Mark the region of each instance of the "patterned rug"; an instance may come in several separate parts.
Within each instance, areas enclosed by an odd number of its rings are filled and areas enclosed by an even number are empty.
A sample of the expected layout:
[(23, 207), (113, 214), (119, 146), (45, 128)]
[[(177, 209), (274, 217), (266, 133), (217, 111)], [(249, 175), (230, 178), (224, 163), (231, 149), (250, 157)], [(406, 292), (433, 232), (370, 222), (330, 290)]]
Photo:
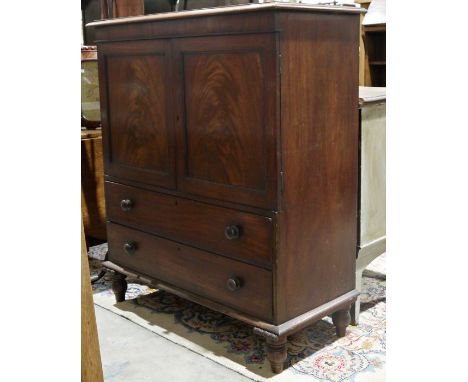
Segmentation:
[[(288, 344), (287, 368), (280, 375), (274, 375), (271, 371), (266, 357), (265, 342), (263, 338), (252, 334), (252, 328), (239, 321), (163, 291), (152, 289), (128, 278), (128, 288), (125, 302), (116, 303), (111, 288), (111, 272), (93, 286), (95, 304), (100, 306), (132, 321), (174, 342), (238, 372), (255, 381), (287, 382), (292, 381), (304, 382), (325, 381), (336, 382), (385, 381), (385, 341), (386, 325), (385, 314), (386, 310), (385, 295), (385, 254), (373, 261), (364, 273), (360, 321), (359, 327), (349, 326), (345, 338), (337, 339), (334, 327), (328, 317), (305, 329)], [(101, 260), (106, 250), (105, 245), (90, 248), (90, 257)], [(91, 273), (96, 274), (100, 269), (99, 261), (91, 260)]]

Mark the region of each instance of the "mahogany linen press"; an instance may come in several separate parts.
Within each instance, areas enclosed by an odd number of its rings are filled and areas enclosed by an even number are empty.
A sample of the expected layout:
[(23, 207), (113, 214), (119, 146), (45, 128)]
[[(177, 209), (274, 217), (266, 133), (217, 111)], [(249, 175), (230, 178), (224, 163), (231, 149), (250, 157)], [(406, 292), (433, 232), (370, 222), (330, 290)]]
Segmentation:
[(124, 18), (94, 22), (97, 40), (105, 170), (105, 184), (109, 251), (106, 266), (116, 271), (113, 286), (117, 301), (125, 300), (126, 275), (136, 276), (145, 282), (253, 325), (254, 332), (266, 338), (268, 358), (275, 373), (280, 372), (286, 359), (287, 337), (330, 314), (341, 337), (350, 321), (349, 310), (358, 295), (355, 286), (357, 225), (359, 8), (269, 3)]

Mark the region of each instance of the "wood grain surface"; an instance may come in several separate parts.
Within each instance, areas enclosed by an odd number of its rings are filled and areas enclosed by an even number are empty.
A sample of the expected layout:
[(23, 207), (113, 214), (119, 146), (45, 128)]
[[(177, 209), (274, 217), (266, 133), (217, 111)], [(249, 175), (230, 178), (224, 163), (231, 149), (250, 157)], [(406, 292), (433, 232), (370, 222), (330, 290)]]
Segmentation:
[(258, 158), (265, 150), (262, 98), (263, 88), (263, 75), (261, 58), (261, 52), (248, 52), (204, 53), (184, 53), (184, 67), (186, 118), (185, 132), (187, 152), (185, 165), (188, 177), (217, 183), (263, 191), (265, 187), (266, 175), (264, 158)]
[(147, 22), (162, 21), (172, 21), (179, 20), (186, 21), (192, 18), (206, 18), (210, 16), (221, 15), (230, 15), (228, 16), (240, 15), (244, 17), (251, 13), (257, 15), (261, 12), (267, 12), (271, 14), (278, 13), (282, 11), (289, 11), (302, 13), (323, 14), (359, 14), (365, 12), (363, 9), (354, 7), (326, 5), (297, 3), (285, 3), (271, 2), (273, 3), (252, 4), (236, 6), (237, 7), (223, 7), (207, 9), (203, 9), (179, 12), (169, 12), (169, 13), (132, 17), (121, 19), (116, 19), (97, 21), (87, 24), (87, 27), (104, 27), (115, 26), (123, 24), (128, 24), (133, 25)]
[[(108, 219), (121, 224), (138, 228), (144, 231), (150, 232), (193, 246), (247, 262), (270, 268), (274, 249), (274, 226), (273, 219), (266, 217), (230, 209), (217, 207), (212, 205), (166, 195), (110, 182), (106, 182), (106, 186), (108, 213)], [(231, 225), (237, 225), (241, 232), (239, 239), (229, 240), (225, 235), (225, 228)], [(132, 200), (133, 207), (128, 211), (123, 211), (121, 207), (121, 200)]]
[(354, 289), (354, 282), (357, 229), (358, 113), (358, 48), (359, 18), (340, 15), (291, 13), (280, 13), (279, 23), (284, 31), (281, 35), (283, 66), (281, 84), (281, 121), (282, 159), (285, 187), (282, 202), (283, 209), (279, 214), (280, 234), (276, 266), (277, 322), (281, 323), (348, 292)]
[(194, 194), (261, 207), (275, 208), (277, 195), (276, 142), (277, 59), (274, 52), (275, 35), (252, 35), (182, 39), (175, 42), (175, 60), (180, 65), (176, 75), (177, 91), (178, 135), (179, 149), (178, 184), (182, 190)]
[(140, 56), (134, 55), (130, 56), (117, 56), (108, 58), (108, 73), (111, 78), (109, 82), (110, 107), (113, 111), (110, 121), (113, 133), (111, 139), (113, 161), (121, 164), (159, 172), (167, 173), (169, 165), (167, 131), (165, 109), (166, 95), (163, 81), (165, 69), (163, 56), (155, 55)]
[[(125, 272), (134, 272), (149, 280), (157, 280), (191, 299), (233, 314), (267, 332), (267, 338), (278, 339), (310, 324), (324, 316), (347, 308), (355, 299), (355, 264), (357, 229), (359, 8), (264, 4), (225, 10), (198, 11), (96, 24), (101, 76), (109, 86), (113, 77), (122, 86), (139, 80), (141, 90), (155, 78), (164, 83), (166, 89), (157, 95), (146, 89), (151, 98), (166, 96), (165, 114), (168, 146), (167, 167), (156, 167), (164, 162), (149, 150), (158, 144), (149, 143), (140, 156), (137, 143), (129, 140), (124, 114), (114, 118), (113, 102), (123, 109), (131, 99), (117, 100), (110, 85), (101, 97), (105, 137), (115, 144), (106, 147), (108, 179), (122, 186), (108, 186), (107, 200), (112, 202), (112, 219), (122, 224), (109, 223), (110, 260)], [(163, 57), (164, 75), (156, 62), (126, 76), (119, 67), (108, 77), (108, 60), (123, 53), (132, 56), (127, 66), (141, 65), (144, 55)], [(242, 223), (253, 232), (242, 245), (224, 242), (218, 227), (245, 218)], [(118, 210), (119, 200), (128, 194), (144, 207), (124, 214)], [(235, 276), (245, 279), (245, 287), (233, 292), (226, 289), (226, 280)], [(284, 350), (282, 345), (268, 355), (275, 370), (279, 371)], [(162, 115), (145, 114), (149, 106), (142, 102), (131, 113), (145, 115), (142, 121), (155, 121)], [(273, 245), (266, 246), (271, 231), (262, 225), (266, 217), (272, 217)], [(128, 255), (123, 248), (128, 241), (135, 241), (137, 249)], [(157, 140), (149, 126), (136, 134)], [(113, 162), (114, 145), (123, 160)], [(341, 335), (347, 320), (337, 321)], [(256, 261), (273, 260), (268, 266)]]
[[(270, 271), (209, 253), (187, 246), (115, 224), (108, 222), (109, 248), (109, 260), (121, 265), (191, 291), (196, 294), (207, 297), (265, 320), (270, 321), (272, 313), (271, 278)], [(242, 285), (239, 290), (233, 291), (228, 290), (226, 286), (227, 280), (233, 277), (240, 278)], [(124, 253), (124, 243), (134, 242), (136, 246), (135, 252), (131, 254)]]
[[(174, 161), (173, 132), (170, 109), (169, 73), (170, 69), (168, 62), (169, 47), (167, 42), (153, 42), (146, 44), (118, 44), (112, 47), (108, 46), (98, 53), (105, 57), (100, 66), (100, 82), (107, 86), (101, 106), (105, 111), (102, 120), (105, 146), (108, 151), (106, 172), (123, 178), (143, 180), (152, 184), (168, 187), (174, 187)], [(110, 55), (106, 49), (110, 50)]]

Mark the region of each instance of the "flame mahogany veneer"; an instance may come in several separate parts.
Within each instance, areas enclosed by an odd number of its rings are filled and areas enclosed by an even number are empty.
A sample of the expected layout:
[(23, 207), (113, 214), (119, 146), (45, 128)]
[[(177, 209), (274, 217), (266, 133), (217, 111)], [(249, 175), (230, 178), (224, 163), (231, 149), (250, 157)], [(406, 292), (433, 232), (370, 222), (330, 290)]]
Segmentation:
[(109, 254), (106, 265), (117, 272), (113, 286), (118, 302), (124, 299), (126, 286), (125, 275), (130, 275), (251, 324), (255, 333), (266, 337), (269, 358), (273, 372), (281, 372), (286, 356), (287, 337), (327, 315), (332, 315), (339, 336), (343, 336), (349, 321), (349, 308), (359, 294), (355, 289), (358, 147), (358, 72), (359, 10), (354, 8), (289, 4), (262, 4), (107, 20), (95, 23), (98, 50), (108, 223)]

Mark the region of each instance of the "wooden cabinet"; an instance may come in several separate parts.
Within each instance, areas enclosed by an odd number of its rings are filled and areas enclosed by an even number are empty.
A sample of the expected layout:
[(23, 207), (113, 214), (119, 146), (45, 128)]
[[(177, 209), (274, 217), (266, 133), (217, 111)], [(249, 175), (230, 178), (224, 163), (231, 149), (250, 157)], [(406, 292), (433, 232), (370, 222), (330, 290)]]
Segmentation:
[(124, 298), (126, 274), (138, 274), (152, 284), (252, 324), (256, 333), (267, 338), (268, 356), (274, 371), (281, 372), (286, 355), (286, 337), (331, 313), (340, 337), (349, 323), (349, 307), (356, 300), (355, 279), (358, 149), (358, 70), (359, 8), (270, 3), (95, 22), (100, 67), (101, 104), (104, 141), (109, 247), (108, 267), (118, 271), (113, 287), (118, 301)]

